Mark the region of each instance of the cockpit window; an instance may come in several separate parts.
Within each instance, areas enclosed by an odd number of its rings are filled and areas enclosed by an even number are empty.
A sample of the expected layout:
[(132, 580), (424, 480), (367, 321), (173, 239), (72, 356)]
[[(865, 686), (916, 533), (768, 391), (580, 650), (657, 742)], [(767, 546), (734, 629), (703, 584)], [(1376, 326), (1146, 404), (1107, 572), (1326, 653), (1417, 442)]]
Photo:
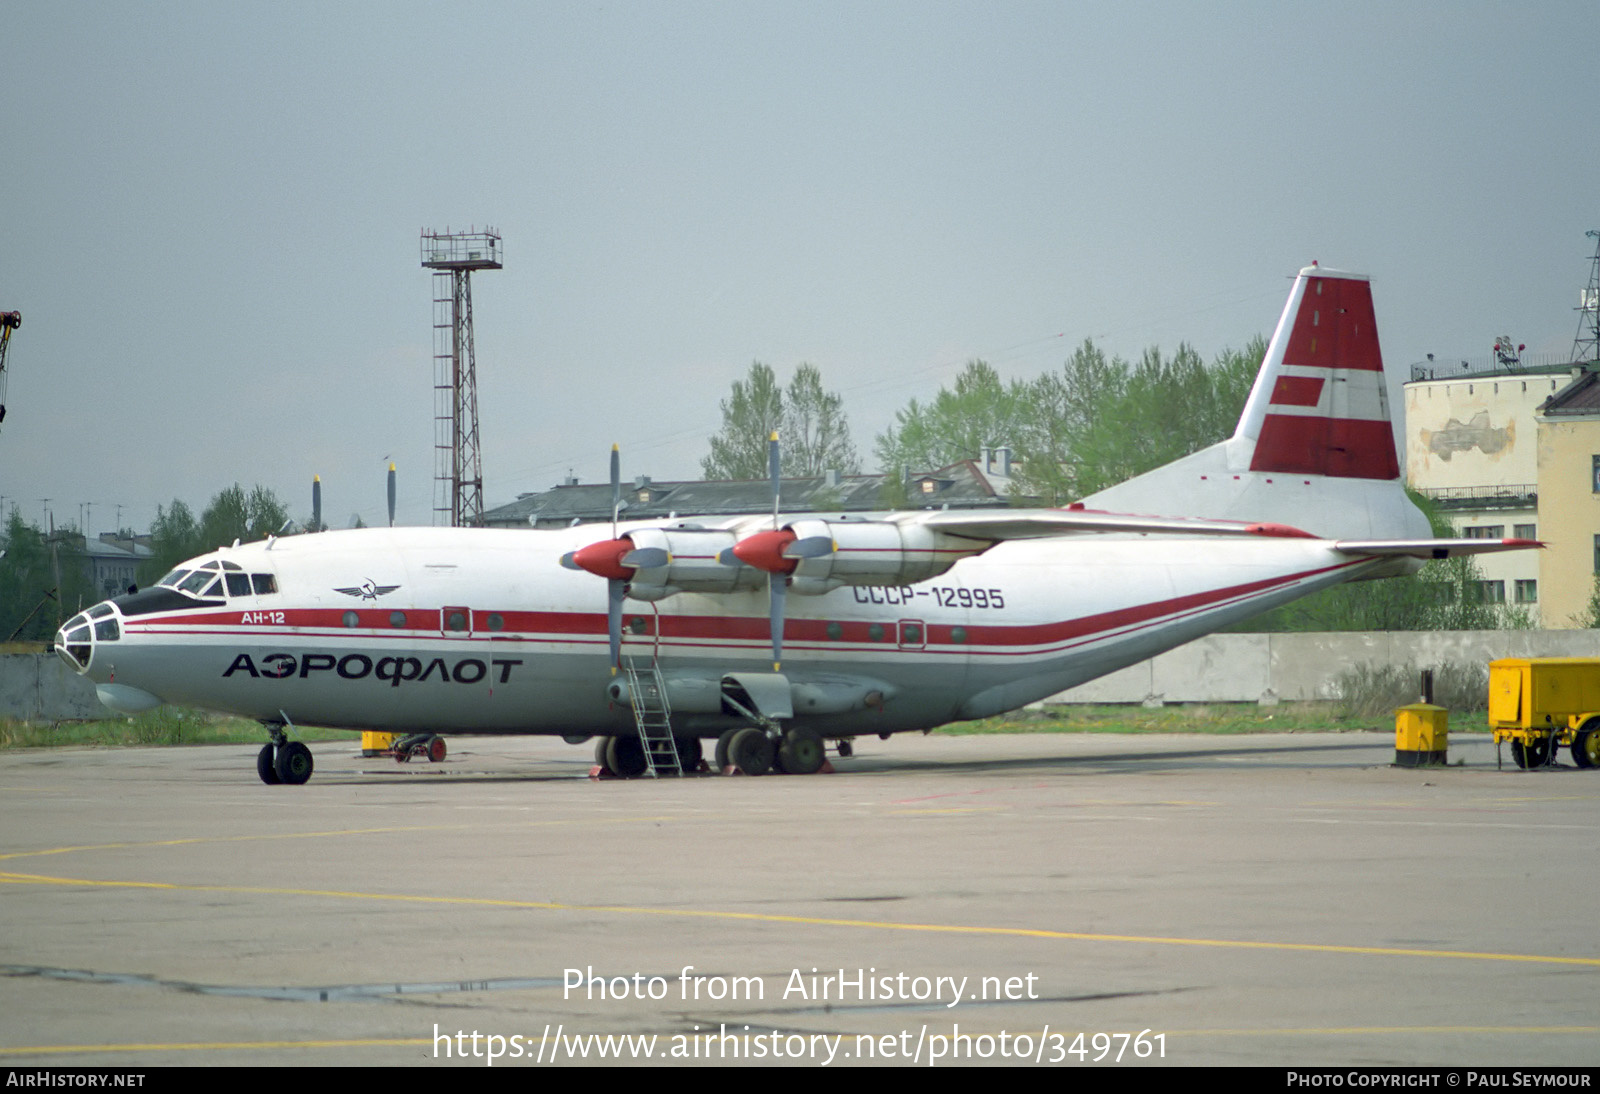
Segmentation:
[(197, 598), (215, 598), (275, 594), (278, 590), (275, 574), (245, 573), (238, 564), (223, 560), (214, 560), (194, 569), (176, 568), (161, 579), (157, 585), (179, 590)]
[(216, 573), (198, 570), (186, 575), (175, 587), (181, 590), (198, 596), (206, 585), (217, 577)]

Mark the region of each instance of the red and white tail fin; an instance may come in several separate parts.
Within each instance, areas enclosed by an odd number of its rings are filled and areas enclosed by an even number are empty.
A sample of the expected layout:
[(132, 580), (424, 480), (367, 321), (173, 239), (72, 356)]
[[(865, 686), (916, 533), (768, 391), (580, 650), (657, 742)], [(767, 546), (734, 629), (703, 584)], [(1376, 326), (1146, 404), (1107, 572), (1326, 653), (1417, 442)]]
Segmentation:
[(1431, 533), (1427, 520), (1405, 495), (1397, 457), (1368, 278), (1313, 266), (1300, 270), (1232, 438), (1083, 500), (1088, 507), (1122, 512), (1284, 523), (1330, 539), (1427, 538)]
[(1312, 267), (1300, 271), (1239, 424), (1233, 443), (1253, 444), (1249, 470), (1384, 480), (1400, 478), (1369, 282), (1366, 277)]

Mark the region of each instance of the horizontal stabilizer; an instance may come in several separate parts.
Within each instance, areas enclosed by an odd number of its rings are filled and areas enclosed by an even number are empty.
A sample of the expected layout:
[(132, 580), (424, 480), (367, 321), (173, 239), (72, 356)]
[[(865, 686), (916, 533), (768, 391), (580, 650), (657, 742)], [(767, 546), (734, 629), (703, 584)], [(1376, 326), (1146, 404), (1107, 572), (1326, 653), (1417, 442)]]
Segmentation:
[(1504, 539), (1425, 539), (1413, 540), (1335, 541), (1334, 548), (1342, 553), (1368, 557), (1383, 557), (1406, 556), (1427, 560), (1532, 548), (1541, 548), (1545, 545), (1538, 540), (1508, 538)]

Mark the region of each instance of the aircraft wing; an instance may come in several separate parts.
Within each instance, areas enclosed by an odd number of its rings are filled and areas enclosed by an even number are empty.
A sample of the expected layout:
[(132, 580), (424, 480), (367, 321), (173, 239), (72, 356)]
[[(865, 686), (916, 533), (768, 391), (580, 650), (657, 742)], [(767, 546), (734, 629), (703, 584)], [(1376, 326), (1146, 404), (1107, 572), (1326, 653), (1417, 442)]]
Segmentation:
[(1530, 548), (1541, 548), (1545, 545), (1539, 540), (1506, 538), (1502, 539), (1431, 539), (1405, 540), (1335, 541), (1333, 547), (1342, 553), (1370, 557), (1406, 556), (1427, 560)]
[(1287, 525), (1269, 522), (1247, 522), (1175, 517), (1143, 516), (1077, 509), (1054, 510), (1014, 510), (995, 513), (976, 511), (943, 511), (918, 513), (908, 521), (948, 535), (988, 542), (1098, 533), (1134, 533), (1138, 534), (1318, 538), (1309, 533)]

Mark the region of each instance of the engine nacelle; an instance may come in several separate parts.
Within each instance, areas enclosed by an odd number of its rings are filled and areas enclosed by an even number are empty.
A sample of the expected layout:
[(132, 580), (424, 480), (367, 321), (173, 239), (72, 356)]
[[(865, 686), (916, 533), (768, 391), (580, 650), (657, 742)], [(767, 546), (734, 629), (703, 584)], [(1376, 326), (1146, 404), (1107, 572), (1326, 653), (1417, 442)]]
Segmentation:
[(717, 556), (734, 545), (737, 536), (730, 531), (710, 529), (646, 528), (629, 531), (626, 536), (635, 545), (635, 554), (624, 557), (624, 565), (632, 565), (628, 596), (651, 602), (680, 592), (719, 593), (766, 589), (767, 574), (749, 567), (724, 565)]
[[(796, 563), (789, 588), (798, 594), (819, 595), (843, 586), (907, 586), (943, 574), (961, 559), (983, 552), (990, 545), (944, 534), (917, 523), (902, 524), (890, 521), (827, 521), (807, 519), (790, 523), (787, 528), (795, 534)], [(819, 546), (823, 540), (831, 541), (831, 551)]]

